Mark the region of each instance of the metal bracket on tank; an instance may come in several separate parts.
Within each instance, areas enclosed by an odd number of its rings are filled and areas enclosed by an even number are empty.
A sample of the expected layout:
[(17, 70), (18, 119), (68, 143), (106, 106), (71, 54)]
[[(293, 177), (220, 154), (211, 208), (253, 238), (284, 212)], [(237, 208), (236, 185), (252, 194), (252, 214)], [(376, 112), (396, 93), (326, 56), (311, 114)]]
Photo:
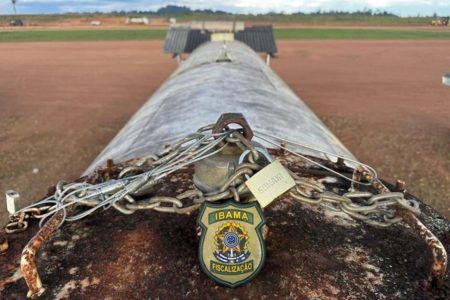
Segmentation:
[[(226, 147), (219, 153), (196, 162), (194, 167), (195, 171), (193, 179), (194, 183), (201, 191), (209, 193), (216, 191), (224, 184), (235, 171), (235, 169), (238, 164), (239, 158), (243, 151), (236, 146), (232, 145)], [(243, 138), (243, 142), (251, 145), (250, 142), (253, 137), (253, 132), (245, 118), (241, 113), (225, 113), (220, 116), (212, 130), (212, 134), (219, 134), (227, 130), (230, 125), (234, 124), (240, 126)]]

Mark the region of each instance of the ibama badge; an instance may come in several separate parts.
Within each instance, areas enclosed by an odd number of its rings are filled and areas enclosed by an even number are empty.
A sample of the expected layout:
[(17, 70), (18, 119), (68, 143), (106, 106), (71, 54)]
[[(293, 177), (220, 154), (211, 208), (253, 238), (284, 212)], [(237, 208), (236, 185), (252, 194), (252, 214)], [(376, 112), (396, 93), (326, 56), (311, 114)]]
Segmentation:
[(201, 233), (199, 251), (199, 257), (201, 266), (205, 273), (215, 281), (229, 287), (236, 287), (245, 284), (256, 276), (262, 268), (265, 258), (265, 245), (261, 230), (265, 222), (263, 213), (258, 202), (244, 203), (246, 204), (229, 201), (223, 204), (213, 204), (206, 201), (202, 207), (197, 222), (201, 228)]

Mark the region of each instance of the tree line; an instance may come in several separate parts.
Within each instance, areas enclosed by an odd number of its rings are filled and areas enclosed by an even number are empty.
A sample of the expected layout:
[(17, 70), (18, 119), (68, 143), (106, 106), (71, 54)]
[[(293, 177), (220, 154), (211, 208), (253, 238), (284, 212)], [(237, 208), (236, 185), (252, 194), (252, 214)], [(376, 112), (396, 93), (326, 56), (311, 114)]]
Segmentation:
[[(168, 6), (162, 7), (155, 11), (129, 10), (125, 11), (123, 10), (110, 12), (118, 15), (139, 14), (166, 16), (189, 15), (203, 14), (206, 15), (226, 15), (230, 16), (237, 15), (243, 15), (268, 17), (275, 16), (350, 16), (373, 17), (399, 17), (399, 16), (389, 11), (377, 9), (365, 9), (353, 11), (329, 10), (323, 10), (319, 9), (313, 12), (301, 12), (301, 11), (292, 13), (276, 12), (271, 12), (255, 14), (236, 14), (220, 10), (204, 9), (192, 9), (186, 6), (170, 5), (166, 5)], [(432, 15), (428, 17), (437, 17), (437, 13)], [(426, 17), (428, 16), (421, 16)]]

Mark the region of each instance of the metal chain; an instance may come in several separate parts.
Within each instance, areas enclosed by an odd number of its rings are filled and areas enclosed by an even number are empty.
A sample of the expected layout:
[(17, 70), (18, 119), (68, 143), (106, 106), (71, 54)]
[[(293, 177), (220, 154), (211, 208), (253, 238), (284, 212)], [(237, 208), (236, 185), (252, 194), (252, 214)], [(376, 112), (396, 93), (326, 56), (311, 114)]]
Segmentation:
[(310, 178), (300, 178), (296, 180), (296, 187), (289, 191), (289, 195), (296, 200), (302, 203), (312, 205), (320, 205), (330, 210), (337, 212), (342, 212), (369, 225), (377, 227), (387, 227), (402, 221), (402, 217), (398, 216), (396, 208), (400, 206), (405, 208), (415, 214), (420, 215), (419, 205), (417, 201), (410, 199), (405, 199), (404, 194), (400, 192), (385, 192), (378, 194), (374, 194), (368, 191), (364, 191), (352, 190), (342, 195), (326, 191), (324, 185), (318, 181)]
[[(257, 163), (260, 154), (257, 149), (236, 130), (232, 130), (216, 135), (208, 133), (213, 126), (209, 125), (165, 148), (159, 155), (152, 155), (136, 160), (127, 162), (114, 169), (116, 173), (116, 180), (113, 174), (105, 174), (105, 169), (100, 168), (84, 182), (65, 184), (61, 182), (57, 184), (55, 194), (19, 211), (10, 217), (10, 222), (5, 228), (6, 233), (16, 233), (27, 229), (29, 219), (40, 219), (40, 225), (51, 215), (70, 206), (86, 208), (83, 212), (70, 216), (65, 216), (64, 221), (74, 221), (89, 215), (99, 208), (107, 209), (112, 207), (124, 214), (132, 214), (139, 210), (153, 210), (166, 213), (189, 214), (195, 211), (206, 201), (213, 202), (232, 198), (239, 202), (241, 198), (248, 199), (251, 195), (245, 183), (248, 178), (265, 166)], [(405, 199), (403, 193), (385, 191), (378, 194), (358, 190), (362, 174), (371, 181), (377, 181), (376, 174), (371, 168), (361, 165), (354, 169), (350, 190), (341, 195), (326, 190), (325, 186), (317, 179), (301, 177), (290, 171), (296, 183), (295, 187), (288, 191), (288, 195), (299, 202), (311, 205), (319, 205), (331, 210), (344, 213), (353, 218), (373, 226), (386, 227), (399, 222), (403, 219), (396, 214), (396, 207), (401, 206), (416, 214), (420, 214), (417, 201)], [(144, 195), (164, 177), (197, 161), (217, 153), (229, 144), (234, 144), (246, 152), (245, 159), (237, 166), (235, 171), (216, 193), (206, 194), (197, 189), (186, 190), (174, 197), (155, 195), (143, 200), (135, 200), (134, 196)], [(87, 182), (100, 182), (94, 185)]]
[[(10, 221), (6, 228), (6, 232), (11, 233), (19, 232), (28, 229), (28, 219), (41, 219), (40, 224), (42, 225), (46, 219), (60, 210), (66, 211), (69, 206), (83, 207), (87, 210), (74, 216), (65, 216), (63, 221), (73, 221), (83, 218), (101, 207), (105, 209), (112, 207), (125, 214), (131, 214), (137, 210), (146, 209), (152, 209), (160, 212), (179, 213), (189, 213), (197, 209), (205, 201), (216, 201), (232, 197), (236, 192), (241, 193), (246, 190), (244, 175), (250, 176), (261, 167), (255, 164), (245, 164), (236, 168), (236, 174), (231, 177), (217, 193), (205, 195), (198, 190), (185, 191), (176, 197), (156, 196), (138, 202), (131, 196), (144, 194), (159, 182), (162, 178), (195, 162), (219, 152), (231, 143), (239, 144), (238, 147), (245, 147), (246, 142), (242, 143), (243, 136), (239, 134), (237, 130), (230, 130), (224, 133), (216, 134), (209, 133), (213, 125), (200, 128), (198, 132), (189, 135), (166, 147), (159, 155), (152, 155), (145, 158), (126, 163), (119, 173), (116, 180), (108, 171), (118, 171), (116, 167), (112, 168), (108, 162), (106, 168), (100, 168), (84, 181), (86, 182), (65, 184), (61, 181), (56, 185), (54, 194), (19, 211), (10, 217)], [(182, 201), (192, 203), (188, 206), (184, 205)], [(236, 189), (235, 186), (236, 182), (242, 185)], [(88, 182), (97, 182), (97, 184), (89, 184)], [(45, 210), (41, 207), (45, 205)]]

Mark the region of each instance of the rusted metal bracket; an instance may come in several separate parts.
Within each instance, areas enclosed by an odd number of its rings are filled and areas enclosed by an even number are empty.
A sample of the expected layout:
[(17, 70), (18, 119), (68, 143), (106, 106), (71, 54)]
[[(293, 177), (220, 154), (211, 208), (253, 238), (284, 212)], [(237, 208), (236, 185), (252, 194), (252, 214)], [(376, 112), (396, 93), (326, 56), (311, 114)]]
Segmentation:
[(398, 211), (404, 222), (410, 226), (416, 233), (419, 236), (426, 242), (431, 251), (433, 260), (429, 277), (429, 281), (431, 286), (435, 286), (439, 287), (443, 286), (444, 282), (444, 277), (446, 272), (448, 261), (447, 253), (443, 245), (440, 241), (419, 219), (419, 218), (406, 209), (400, 208), (399, 207)]
[[(35, 262), (36, 254), (46, 240), (48, 240), (52, 233), (56, 231), (64, 218), (65, 212), (60, 210), (47, 221), (37, 233), (28, 243), (22, 252), (21, 261), (21, 268), (24, 278), (29, 289), (27, 297), (34, 299), (42, 295), (45, 291), (40, 278)], [(65, 213), (70, 213), (72, 206), (69, 206)]]
[(240, 113), (223, 113), (219, 118), (212, 130), (213, 135), (214, 134), (218, 134), (222, 133), (225, 128), (229, 125), (232, 124), (236, 124), (241, 126), (243, 130), (243, 134), (245, 138), (249, 141), (252, 140), (253, 136), (253, 132), (250, 126), (244, 116)]
[(0, 255), (1, 255), (7, 251), (9, 247), (7, 238), (6, 237), (2, 231), (0, 231)]

